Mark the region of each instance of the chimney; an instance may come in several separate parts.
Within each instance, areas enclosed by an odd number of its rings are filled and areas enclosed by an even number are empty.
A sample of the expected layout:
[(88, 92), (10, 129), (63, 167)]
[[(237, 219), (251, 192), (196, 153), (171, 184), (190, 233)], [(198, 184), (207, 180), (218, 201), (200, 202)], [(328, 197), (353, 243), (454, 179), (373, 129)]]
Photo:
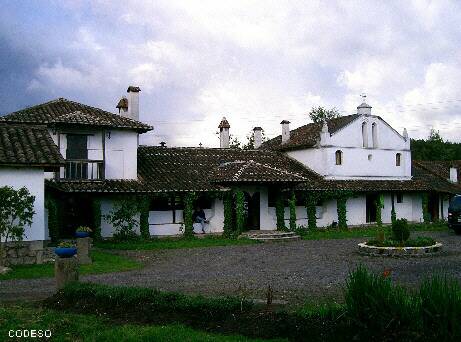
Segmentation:
[(127, 116), (128, 106), (128, 100), (124, 95), (119, 101), (116, 107), (119, 111), (119, 114), (126, 117)]
[(138, 121), (139, 119), (139, 92), (141, 91), (139, 87), (133, 86), (129, 86), (127, 90), (128, 96), (128, 106), (127, 117)]
[(289, 126), (290, 122), (286, 120), (284, 120), (281, 122), (282, 128), (282, 144), (287, 143), (290, 139), (290, 131)]
[(257, 149), (262, 145), (262, 128), (260, 127), (254, 127), (253, 131), (254, 139), (254, 148)]
[(328, 125), (326, 121), (323, 121), (322, 127), (320, 135), (320, 145), (323, 146), (330, 144), (330, 134), (328, 129)]
[(450, 182), (454, 183), (458, 183), (458, 177), (457, 168), (453, 167), (450, 167)]
[(230, 132), (229, 134), (230, 125), (226, 118), (224, 116), (218, 127), (220, 130), (220, 148), (229, 148), (230, 140)]
[(406, 128), (404, 128), (403, 133), (402, 135), (405, 141), (409, 140), (408, 139), (408, 133)]

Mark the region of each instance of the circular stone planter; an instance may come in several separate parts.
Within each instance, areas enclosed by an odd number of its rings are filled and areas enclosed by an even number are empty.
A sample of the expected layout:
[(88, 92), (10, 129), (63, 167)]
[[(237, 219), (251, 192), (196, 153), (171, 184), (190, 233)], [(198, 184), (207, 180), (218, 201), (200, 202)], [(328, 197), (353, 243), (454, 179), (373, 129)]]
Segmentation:
[(359, 253), (363, 255), (376, 256), (401, 257), (417, 257), (430, 256), (439, 253), (442, 249), (442, 244), (437, 242), (434, 245), (422, 247), (387, 247), (369, 246), (364, 242), (358, 244), (359, 249)]

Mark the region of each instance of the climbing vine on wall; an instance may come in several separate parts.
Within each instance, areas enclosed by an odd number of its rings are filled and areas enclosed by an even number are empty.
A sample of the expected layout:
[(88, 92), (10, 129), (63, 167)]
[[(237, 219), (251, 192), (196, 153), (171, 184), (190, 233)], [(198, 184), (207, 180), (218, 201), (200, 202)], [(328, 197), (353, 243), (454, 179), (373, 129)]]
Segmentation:
[(382, 194), (379, 194), (375, 204), (376, 206), (376, 222), (378, 227), (381, 227), (382, 225), (382, 210), (384, 207), (384, 199)]
[(226, 237), (231, 237), (235, 236), (235, 232), (233, 218), (233, 207), (232, 192), (228, 192), (223, 196), (224, 214), (224, 220), (223, 235)]
[(424, 223), (429, 223), (430, 221), (430, 216), (428, 206), (429, 208), (429, 196), (427, 193), (423, 193), (422, 198), (422, 207), (423, 219)]
[(276, 204), (275, 202), (276, 210), (277, 230), (281, 230), (282, 231), (286, 230), (284, 215), (285, 217), (285, 209), (282, 194), (279, 190), (276, 195)]
[(289, 201), (289, 208), (290, 218), (289, 220), (290, 230), (296, 230), (296, 196), (294, 191), (291, 191), (291, 193)]
[(93, 222), (93, 238), (99, 241), (102, 237), (101, 232), (101, 203), (100, 199), (96, 198), (92, 201)]
[(236, 221), (237, 235), (239, 235), (244, 231), (245, 225), (245, 210), (244, 201), (245, 197), (243, 191), (239, 189), (236, 192)]
[(45, 207), (47, 208), (48, 212), (48, 225), (49, 235), (52, 242), (55, 243), (59, 240), (59, 213), (58, 203), (55, 198), (51, 197), (48, 197), (45, 202)]
[(196, 199), (196, 196), (194, 192), (190, 192), (185, 195), (184, 200), (184, 233), (185, 237), (192, 237), (193, 235), (193, 221), (194, 203)]
[(150, 201), (150, 197), (146, 196), (140, 196), (138, 199), (138, 207), (140, 214), (140, 233), (142, 238), (145, 239), (149, 239), (150, 237), (149, 226), (149, 213)]
[(308, 192), (306, 195), (305, 204), (307, 212), (308, 224), (308, 228), (311, 229), (316, 229), (317, 227), (316, 209), (316, 205), (319, 199), (319, 194), (315, 192)]
[(347, 227), (347, 207), (346, 205), (347, 201), (347, 197), (345, 196), (339, 196), (337, 199), (337, 208), (338, 224), (338, 228), (342, 229), (346, 229)]

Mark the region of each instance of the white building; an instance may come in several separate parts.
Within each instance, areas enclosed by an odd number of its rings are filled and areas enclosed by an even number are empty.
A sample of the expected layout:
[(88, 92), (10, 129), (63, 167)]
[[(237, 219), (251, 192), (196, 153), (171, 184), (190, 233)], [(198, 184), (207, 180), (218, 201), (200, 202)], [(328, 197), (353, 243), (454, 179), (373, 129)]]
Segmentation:
[[(64, 99), (59, 99), (9, 114), (2, 118), (6, 125), (43, 125), (47, 127), (49, 135), (66, 162), (59, 170), (47, 170), (45, 185), (47, 196), (56, 200), (60, 207), (60, 237), (71, 237), (78, 226), (101, 227), (102, 236), (111, 236), (115, 230), (104, 218), (118, 200), (130, 196), (147, 196), (150, 201), (148, 219), (150, 235), (159, 236), (180, 234), (183, 228), (183, 199), (185, 194), (195, 192), (210, 222), (206, 227), (207, 232), (222, 232), (224, 224), (223, 194), (239, 189), (244, 191), (247, 212), (246, 225), (248, 229), (275, 230), (277, 225), (275, 205), (277, 193), (295, 191), (297, 199), (297, 225), (308, 225), (305, 197), (337, 189), (347, 192), (347, 224), (351, 226), (372, 224), (377, 220), (376, 200), (383, 198), (382, 222), (391, 223), (391, 209), (395, 210), (397, 216), (416, 222), (423, 221), (423, 197), (428, 194), (428, 209), (432, 219), (445, 218), (449, 195), (459, 192), (456, 169), (445, 163), (412, 162), (408, 133), (398, 133), (379, 116), (372, 115), (370, 106), (363, 102), (357, 109), (357, 113), (320, 123), (313, 123), (291, 130), (288, 121), (282, 121), (281, 135), (263, 143), (260, 127), (255, 127), (255, 150), (242, 150), (229, 148), (230, 124), (224, 117), (220, 124), (220, 148), (172, 148), (164, 146), (138, 146), (139, 135), (154, 128), (138, 121), (140, 88), (131, 86), (118, 104), (118, 114)], [(338, 222), (337, 198), (329, 198), (318, 202), (316, 208), (316, 226), (328, 226)], [(39, 216), (30, 236), (37, 240), (48, 239), (46, 220)], [(285, 207), (285, 220), (289, 220), (289, 210)]]

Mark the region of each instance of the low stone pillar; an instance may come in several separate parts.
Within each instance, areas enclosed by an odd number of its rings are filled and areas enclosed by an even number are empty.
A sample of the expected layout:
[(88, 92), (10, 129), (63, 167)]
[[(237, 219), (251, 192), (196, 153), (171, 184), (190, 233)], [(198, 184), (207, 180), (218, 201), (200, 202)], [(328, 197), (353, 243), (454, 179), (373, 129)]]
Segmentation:
[(66, 284), (71, 282), (78, 281), (79, 277), (79, 263), (77, 257), (63, 258), (57, 257), (55, 261), (55, 277), (57, 290), (62, 289)]
[(90, 257), (89, 254), (91, 243), (91, 239), (90, 237), (87, 237), (83, 238), (77, 238), (77, 257), (80, 265), (89, 264), (93, 263)]

